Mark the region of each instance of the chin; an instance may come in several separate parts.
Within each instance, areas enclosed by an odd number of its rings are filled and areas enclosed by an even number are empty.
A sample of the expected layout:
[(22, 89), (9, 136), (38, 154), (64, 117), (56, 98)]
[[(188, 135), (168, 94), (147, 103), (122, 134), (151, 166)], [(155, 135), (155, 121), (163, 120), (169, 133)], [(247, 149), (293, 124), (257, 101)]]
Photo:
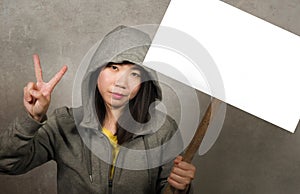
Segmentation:
[(120, 108), (124, 107), (129, 103), (127, 102), (115, 102), (115, 100), (112, 100), (111, 104), (110, 102), (111, 107), (116, 108)]

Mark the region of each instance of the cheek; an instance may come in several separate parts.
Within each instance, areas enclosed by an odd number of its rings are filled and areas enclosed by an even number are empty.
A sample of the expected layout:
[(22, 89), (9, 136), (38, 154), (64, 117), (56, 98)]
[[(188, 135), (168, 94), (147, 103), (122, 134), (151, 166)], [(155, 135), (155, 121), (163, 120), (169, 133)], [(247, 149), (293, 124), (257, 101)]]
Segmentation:
[(106, 90), (109, 85), (110, 79), (109, 81), (109, 76), (106, 76), (106, 74), (104, 71), (100, 73), (97, 80), (97, 86), (100, 93), (101, 93), (105, 90)]
[(138, 85), (133, 86), (130, 94), (130, 99), (134, 98), (137, 94), (141, 86), (141, 84), (136, 84)]
[(101, 72), (99, 73), (101, 74), (99, 74), (97, 82), (99, 86), (100, 85), (107, 86), (115, 82), (114, 81), (114, 80), (112, 75), (108, 72), (104, 70)]

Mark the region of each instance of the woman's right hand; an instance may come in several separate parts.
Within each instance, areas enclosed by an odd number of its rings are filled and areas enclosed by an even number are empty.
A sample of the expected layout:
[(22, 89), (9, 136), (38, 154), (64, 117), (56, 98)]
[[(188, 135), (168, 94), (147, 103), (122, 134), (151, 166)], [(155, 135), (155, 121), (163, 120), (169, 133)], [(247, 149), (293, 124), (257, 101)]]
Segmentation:
[(50, 104), (51, 96), (51, 94), (54, 88), (61, 79), (67, 70), (67, 66), (63, 66), (61, 70), (48, 82), (44, 82), (42, 76), (42, 71), (39, 58), (38, 55), (33, 55), (34, 66), (35, 66), (36, 83), (32, 82), (29, 82), (24, 88), (24, 95), (23, 102), (25, 107), (28, 112), (32, 117), (33, 118), (38, 121), (41, 121), (44, 116), (45, 116), (47, 111)]

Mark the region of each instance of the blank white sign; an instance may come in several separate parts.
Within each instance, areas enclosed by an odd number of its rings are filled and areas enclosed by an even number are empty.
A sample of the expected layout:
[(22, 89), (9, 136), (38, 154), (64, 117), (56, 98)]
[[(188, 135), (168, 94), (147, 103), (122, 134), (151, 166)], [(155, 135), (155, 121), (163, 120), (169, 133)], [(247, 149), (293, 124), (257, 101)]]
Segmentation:
[[(218, 0), (172, 0), (162, 21), (161, 26), (166, 26), (175, 28), (188, 34), (197, 40), (209, 53), (213, 59), (221, 75), (225, 90), (226, 97), (217, 94), (212, 94), (198, 83), (204, 80), (191, 72), (188, 79), (193, 81), (187, 84), (199, 90), (209, 94), (245, 111), (293, 133), (299, 121), (300, 115), (300, 37), (254, 16), (238, 9)], [(172, 54), (162, 53), (151, 47), (146, 57), (145, 61), (163, 61), (172, 65)], [(167, 72), (160, 72), (176, 79), (176, 75), (173, 76)], [(159, 37), (160, 32), (159, 28), (155, 37)], [(177, 42), (179, 37), (172, 37)]]

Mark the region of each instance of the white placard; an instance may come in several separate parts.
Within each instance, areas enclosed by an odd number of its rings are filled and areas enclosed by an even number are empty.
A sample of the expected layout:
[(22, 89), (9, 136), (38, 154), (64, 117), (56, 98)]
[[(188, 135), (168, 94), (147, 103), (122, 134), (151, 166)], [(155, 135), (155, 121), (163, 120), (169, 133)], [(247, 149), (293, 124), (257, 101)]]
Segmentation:
[[(225, 90), (226, 97), (217, 94), (212, 94), (202, 86), (202, 78), (192, 73), (195, 71), (190, 70), (189, 80), (192, 80), (189, 85), (199, 90), (214, 96), (236, 107), (289, 131), (293, 133), (299, 121), (300, 115), (300, 37), (254, 16), (218, 0), (172, 0), (162, 21), (161, 26), (166, 26), (175, 28), (188, 34), (199, 42), (208, 51), (215, 63), (221, 75)], [(171, 54), (159, 52), (157, 48), (151, 47), (146, 57), (145, 61), (163, 61), (170, 64), (174, 63), (174, 56)], [(173, 78), (178, 78), (166, 72), (161, 72)], [(160, 27), (155, 37), (160, 37)], [(178, 37), (172, 37), (174, 41), (178, 41)]]

